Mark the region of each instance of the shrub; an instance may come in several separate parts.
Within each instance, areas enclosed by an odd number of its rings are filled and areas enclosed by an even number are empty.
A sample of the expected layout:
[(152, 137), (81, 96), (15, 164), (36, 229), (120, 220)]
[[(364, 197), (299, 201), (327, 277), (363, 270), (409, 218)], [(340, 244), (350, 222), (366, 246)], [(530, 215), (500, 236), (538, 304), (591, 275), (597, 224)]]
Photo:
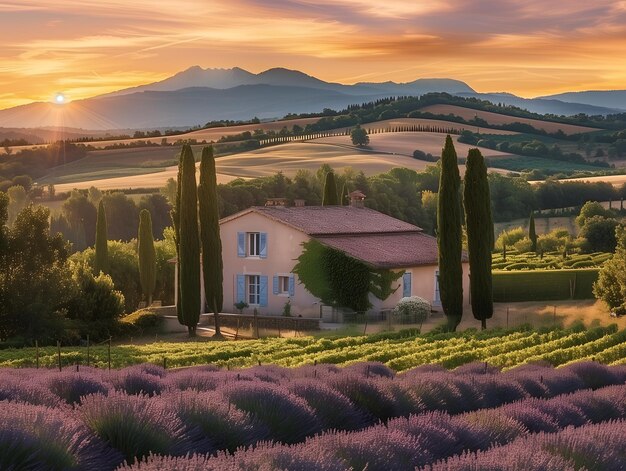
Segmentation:
[(496, 240), (495, 245), (495, 249), (499, 251), (503, 250), (504, 245), (505, 243), (508, 251), (519, 241), (526, 237), (526, 232), (520, 227), (506, 231), (502, 231)]
[(395, 307), (393, 311), (393, 315), (401, 320), (410, 320), (414, 322), (423, 322), (428, 316), (430, 314), (431, 308), (430, 304), (422, 298), (417, 296), (403, 297)]
[(149, 309), (141, 309), (122, 318), (121, 322), (129, 324), (137, 328), (137, 330), (141, 333), (148, 331), (157, 331), (163, 322), (163, 318), (154, 311)]

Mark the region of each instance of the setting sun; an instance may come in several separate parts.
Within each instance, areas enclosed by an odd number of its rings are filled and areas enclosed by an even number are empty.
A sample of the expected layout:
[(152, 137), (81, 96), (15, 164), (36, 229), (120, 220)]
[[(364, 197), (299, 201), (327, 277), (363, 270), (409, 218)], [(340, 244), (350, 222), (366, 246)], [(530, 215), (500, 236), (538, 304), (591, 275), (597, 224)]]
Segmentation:
[(62, 93), (58, 93), (55, 97), (55, 102), (58, 104), (63, 104), (66, 102), (66, 98)]

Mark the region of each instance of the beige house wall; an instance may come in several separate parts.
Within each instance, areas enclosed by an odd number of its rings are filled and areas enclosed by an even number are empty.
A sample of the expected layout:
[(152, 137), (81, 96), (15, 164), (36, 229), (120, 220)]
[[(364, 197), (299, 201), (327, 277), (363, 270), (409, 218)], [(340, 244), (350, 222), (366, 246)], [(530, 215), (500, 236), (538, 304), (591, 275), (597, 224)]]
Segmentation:
[[(294, 296), (273, 293), (273, 276), (290, 276), (302, 249), (302, 244), (311, 239), (308, 235), (284, 224), (253, 212), (224, 222), (220, 226), (224, 272), (224, 302), (222, 312), (231, 313), (238, 312), (235, 307), (237, 286), (237, 275), (255, 275), (266, 276), (268, 280), (267, 307), (251, 306), (244, 312), (251, 312), (255, 307), (260, 315), (281, 315), (285, 304), (289, 300), (292, 306), (292, 315), (307, 317), (320, 317), (320, 301), (308, 292), (295, 275)], [(420, 296), (432, 304), (434, 309), (441, 308), (437, 302), (435, 289), (437, 265), (424, 265), (396, 270), (411, 273), (411, 296)], [(263, 232), (267, 234), (267, 258), (253, 257), (239, 257), (237, 237), (238, 232)], [(385, 300), (380, 300), (371, 295), (370, 299), (373, 311), (392, 309), (403, 296), (403, 276), (393, 284), (397, 290)], [(465, 304), (469, 305), (469, 263), (463, 263), (463, 287)], [(202, 288), (202, 306), (205, 305), (204, 291)]]

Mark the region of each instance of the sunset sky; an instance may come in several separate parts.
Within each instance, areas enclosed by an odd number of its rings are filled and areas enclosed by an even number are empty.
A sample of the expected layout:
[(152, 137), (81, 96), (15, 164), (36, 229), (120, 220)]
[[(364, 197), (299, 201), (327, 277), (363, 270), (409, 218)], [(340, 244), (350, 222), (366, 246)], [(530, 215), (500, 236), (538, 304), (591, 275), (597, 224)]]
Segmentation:
[(59, 92), (73, 100), (160, 80), (193, 65), (220, 68), (241, 67), (256, 73), (275, 66), (297, 69), (325, 80), (346, 83), (362, 81), (409, 81), (424, 77), (445, 77), (463, 80), (478, 91), (507, 91), (527, 97), (573, 90), (626, 89), (626, 1), (466, 0), (271, 0), (171, 0), (0, 0), (0, 109), (36, 101), (52, 101)]

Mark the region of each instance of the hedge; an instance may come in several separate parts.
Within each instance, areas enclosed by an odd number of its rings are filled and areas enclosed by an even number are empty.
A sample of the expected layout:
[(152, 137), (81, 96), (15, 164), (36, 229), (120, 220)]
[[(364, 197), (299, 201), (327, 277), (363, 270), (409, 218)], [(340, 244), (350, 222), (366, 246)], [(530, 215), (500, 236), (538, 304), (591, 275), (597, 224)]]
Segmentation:
[(599, 269), (572, 269), (550, 270), (516, 271), (493, 271), (493, 294), (495, 302), (512, 302), (580, 299), (594, 299), (592, 285), (597, 280)]

